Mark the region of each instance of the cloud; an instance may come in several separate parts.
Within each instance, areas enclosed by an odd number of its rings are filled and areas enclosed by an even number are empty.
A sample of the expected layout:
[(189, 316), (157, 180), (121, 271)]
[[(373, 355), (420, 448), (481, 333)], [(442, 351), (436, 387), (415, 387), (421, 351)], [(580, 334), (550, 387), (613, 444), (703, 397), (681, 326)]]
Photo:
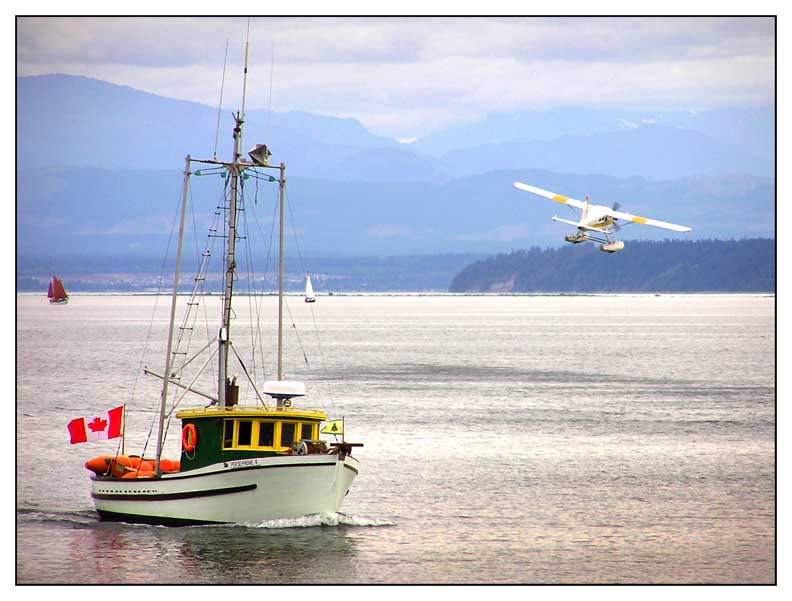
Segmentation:
[[(376, 133), (404, 139), (425, 135), (431, 130), (495, 112), (538, 109), (566, 105), (637, 109), (698, 109), (774, 102), (775, 88), (774, 21), (770, 18), (634, 17), (530, 18), (385, 18), (253, 18), (251, 28), (248, 108), (272, 107), (275, 111), (298, 110), (356, 118)], [(59, 72), (93, 77), (171, 97), (217, 105), (227, 39), (229, 43), (225, 96), (228, 107), (241, 102), (241, 68), (247, 20), (242, 18), (44, 17), (18, 19), (17, 68), (19, 75)]]

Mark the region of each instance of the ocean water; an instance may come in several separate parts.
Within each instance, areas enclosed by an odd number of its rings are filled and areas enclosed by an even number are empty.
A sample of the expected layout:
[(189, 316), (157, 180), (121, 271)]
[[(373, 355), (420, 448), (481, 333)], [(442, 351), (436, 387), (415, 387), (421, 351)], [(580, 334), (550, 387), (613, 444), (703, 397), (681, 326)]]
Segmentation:
[[(307, 404), (346, 418), (347, 440), (366, 445), (355, 452), (363, 466), (339, 514), (265, 523), (171, 528), (99, 522), (93, 510), (85, 459), (115, 451), (114, 441), (70, 446), (65, 425), (71, 419), (128, 402), (128, 453), (143, 446), (157, 399), (158, 381), (137, 375), (143, 363), (161, 372), (169, 301), (165, 297), (74, 295), (66, 307), (50, 307), (43, 295), (16, 295), (16, 580), (18, 584), (118, 583), (309, 584), (772, 583), (776, 582), (775, 297), (754, 295), (477, 296), (321, 296), (313, 306), (288, 298), (286, 377), (307, 383)], [(273, 377), (275, 328), (267, 329), (261, 345), (246, 334), (256, 305), (241, 297), (233, 327), (239, 352), (256, 345), (258, 369)], [(170, 430), (165, 456), (178, 457), (178, 424)], [(275, 316), (276, 298), (263, 298), (261, 319)], [(206, 309), (211, 321), (220, 312), (216, 297)], [(152, 358), (142, 358), (147, 337)]]

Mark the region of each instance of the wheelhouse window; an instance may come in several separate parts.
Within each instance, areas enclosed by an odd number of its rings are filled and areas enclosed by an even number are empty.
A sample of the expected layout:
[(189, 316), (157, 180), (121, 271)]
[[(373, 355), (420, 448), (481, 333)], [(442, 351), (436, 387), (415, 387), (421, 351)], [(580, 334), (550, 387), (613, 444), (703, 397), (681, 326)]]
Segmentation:
[(239, 420), (237, 423), (237, 435), (236, 446), (251, 446), (252, 438), (253, 422), (248, 420)]
[(313, 429), (313, 425), (309, 423), (303, 423), (301, 426), (301, 431), (300, 438), (308, 440), (314, 440)]
[(291, 447), (302, 439), (315, 440), (317, 424), (302, 422), (271, 421), (256, 419), (225, 419), (223, 425), (223, 449), (233, 449), (237, 448), (246, 450), (259, 449), (277, 450)]
[(234, 424), (234, 420), (225, 420), (224, 423), (223, 444), (223, 448), (230, 448), (233, 446)]
[(272, 447), (274, 438), (274, 428), (275, 424), (272, 422), (258, 422), (259, 429), (258, 432), (258, 447)]
[(283, 422), (281, 425), (281, 433), (280, 442), (281, 446), (286, 447), (292, 446), (295, 442), (296, 429), (298, 424), (287, 422)]
[(241, 419), (224, 419), (223, 440), (223, 449), (245, 448), (243, 449), (273, 448), (274, 431), (275, 425), (273, 422), (264, 422), (259, 420)]

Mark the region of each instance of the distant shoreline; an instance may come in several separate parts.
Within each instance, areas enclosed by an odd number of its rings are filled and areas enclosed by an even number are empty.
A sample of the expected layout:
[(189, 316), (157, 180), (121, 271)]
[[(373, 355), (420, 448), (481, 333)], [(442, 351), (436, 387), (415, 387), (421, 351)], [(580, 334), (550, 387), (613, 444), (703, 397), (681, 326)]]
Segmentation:
[[(430, 292), (361, 292), (341, 292), (330, 294), (316, 294), (317, 299), (328, 299), (336, 297), (555, 297), (613, 297), (617, 296), (632, 297), (704, 296), (748, 296), (775, 297), (776, 293), (772, 291), (740, 292), (717, 291), (709, 292), (704, 291), (696, 292), (645, 292), (641, 293), (633, 292), (568, 293), (570, 292), (556, 293), (551, 292), (543, 293), (474, 293)], [(70, 293), (70, 297), (109, 296), (154, 296), (170, 297), (171, 293), (139, 292), (101, 292), (96, 291)], [(46, 293), (24, 291), (16, 292), (16, 296), (40, 296), (46, 299)], [(260, 296), (277, 297), (277, 293), (270, 293), (255, 295), (236, 293), (236, 297)], [(304, 295), (297, 293), (285, 293), (284, 297), (295, 298), (300, 298)], [(190, 293), (178, 293), (178, 297), (190, 297)], [(202, 295), (212, 297), (222, 297), (219, 293)]]

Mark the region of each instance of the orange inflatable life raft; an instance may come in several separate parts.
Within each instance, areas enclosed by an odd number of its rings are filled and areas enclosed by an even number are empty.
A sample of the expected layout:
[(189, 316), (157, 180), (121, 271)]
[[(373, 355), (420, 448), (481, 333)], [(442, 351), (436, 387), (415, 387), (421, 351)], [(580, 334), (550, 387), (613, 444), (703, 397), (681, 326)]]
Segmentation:
[(134, 470), (124, 474), (122, 477), (123, 479), (146, 478), (153, 478), (156, 473), (152, 470), (142, 470), (138, 471)]
[[(137, 456), (130, 456), (121, 455), (117, 456), (99, 456), (85, 462), (85, 468), (99, 475), (108, 475), (116, 477), (152, 477), (155, 469), (155, 460), (149, 459), (143, 459)], [(180, 461), (162, 458), (160, 462), (161, 471), (167, 473), (178, 472), (180, 468)]]

